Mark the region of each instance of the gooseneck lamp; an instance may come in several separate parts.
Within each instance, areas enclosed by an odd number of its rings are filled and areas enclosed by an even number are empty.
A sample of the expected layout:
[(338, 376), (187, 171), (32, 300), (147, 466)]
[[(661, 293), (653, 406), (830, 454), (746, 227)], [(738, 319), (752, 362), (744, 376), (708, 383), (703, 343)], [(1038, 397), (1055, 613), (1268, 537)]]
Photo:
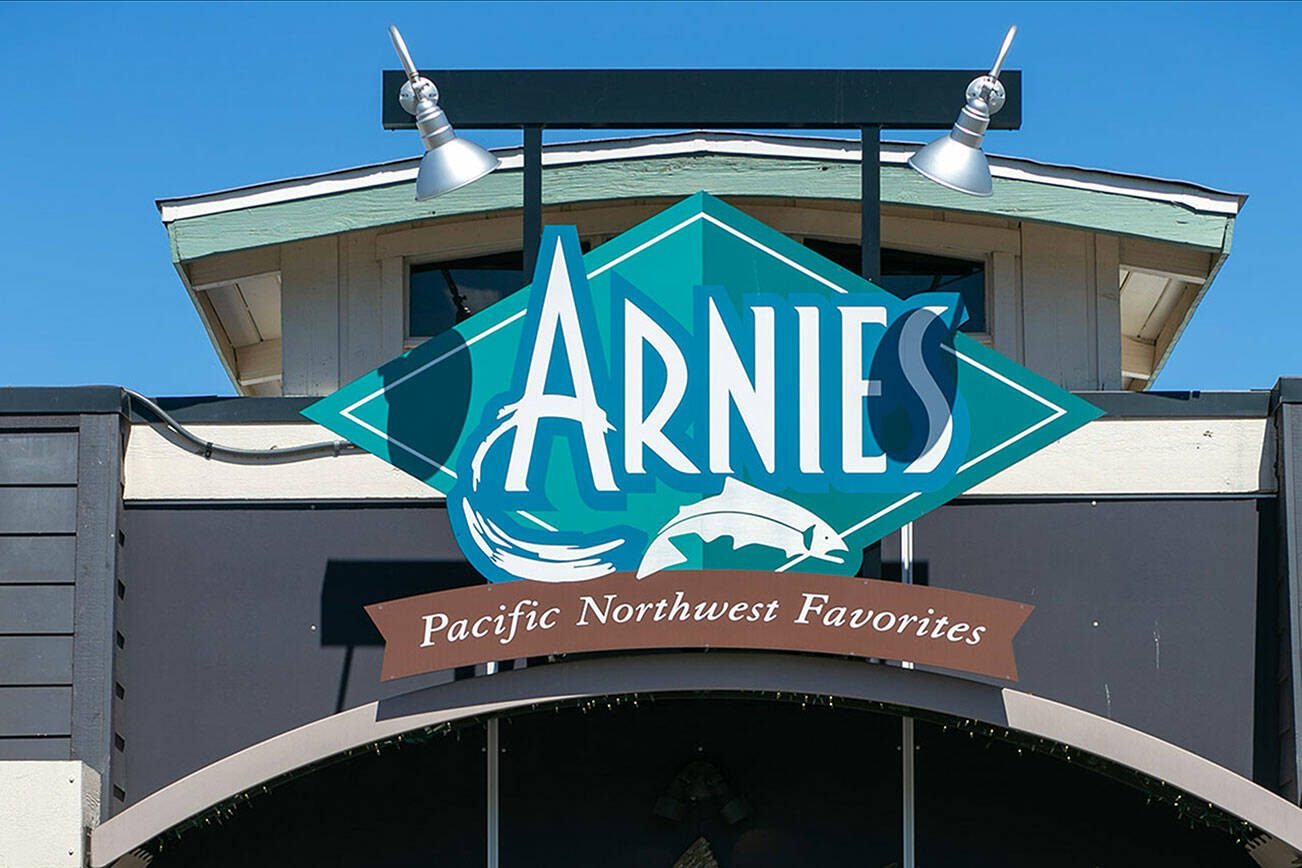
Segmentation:
[(438, 102), (438, 92), (433, 82), (418, 73), (397, 26), (389, 25), (389, 34), (408, 79), (399, 93), (399, 100), (404, 110), (413, 115), (426, 150), (419, 167), (416, 183), (416, 201), (431, 199), (464, 186), (488, 174), (498, 167), (499, 161), (494, 155), (478, 145), (457, 136)]
[(1008, 31), (990, 72), (973, 80), (966, 89), (966, 104), (950, 132), (917, 151), (909, 160), (909, 165), (920, 174), (945, 187), (975, 196), (990, 197), (993, 193), (992, 180), (987, 159), (980, 147), (991, 118), (1003, 107), (1006, 99), (1005, 89), (998, 77), (1017, 30), (1015, 24)]

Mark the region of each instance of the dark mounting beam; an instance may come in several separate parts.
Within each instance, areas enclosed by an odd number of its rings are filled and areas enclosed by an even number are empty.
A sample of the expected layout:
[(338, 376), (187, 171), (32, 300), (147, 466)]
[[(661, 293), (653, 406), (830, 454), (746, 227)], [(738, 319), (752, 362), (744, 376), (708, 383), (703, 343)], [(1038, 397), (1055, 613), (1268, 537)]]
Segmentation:
[[(746, 129), (817, 129), (877, 127), (887, 129), (946, 129), (956, 121), (969, 81), (987, 70), (434, 70), (422, 71), (439, 89), (441, 103), (454, 127), (466, 129), (542, 127), (562, 128), (684, 129), (731, 127)], [(400, 107), (397, 96), (406, 76), (398, 69), (383, 72), (383, 124), (386, 129), (414, 129), (414, 119)], [(1021, 122), (1021, 72), (1007, 69), (1000, 75), (1007, 92), (1006, 106), (992, 118), (991, 129), (1019, 129)]]

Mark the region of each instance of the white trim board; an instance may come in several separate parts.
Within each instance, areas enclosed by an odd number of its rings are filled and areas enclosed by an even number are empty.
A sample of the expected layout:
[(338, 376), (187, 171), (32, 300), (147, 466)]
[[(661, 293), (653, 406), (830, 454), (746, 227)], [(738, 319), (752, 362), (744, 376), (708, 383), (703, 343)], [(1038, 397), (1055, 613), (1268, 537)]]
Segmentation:
[[(543, 165), (555, 166), (695, 154), (711, 154), (852, 162), (860, 162), (860, 147), (856, 140), (704, 131), (554, 144), (544, 146)], [(419, 159), (415, 158), (191, 196), (158, 200), (157, 204), (163, 223), (411, 181), (415, 180)], [(993, 155), (989, 156), (993, 176), (1179, 204), (1197, 211), (1235, 216), (1245, 197), (1188, 183)], [(916, 143), (893, 142), (882, 144), (881, 165), (903, 166), (920, 145)], [(519, 148), (495, 149), (504, 171), (521, 170), (524, 159)]]
[[(1207, 494), (1250, 494), (1274, 491), (1274, 437), (1267, 419), (1098, 419), (969, 490), (970, 495), (1053, 496)], [(282, 464), (243, 465), (207, 460), (170, 443), (150, 425), (133, 424), (125, 461), (125, 499), (129, 501), (332, 500), (402, 499), (441, 500), (436, 491), (372, 455), (355, 453)], [(332, 439), (330, 431), (306, 421), (300, 424), (192, 425), (198, 436), (226, 445), (253, 448), (294, 445)]]

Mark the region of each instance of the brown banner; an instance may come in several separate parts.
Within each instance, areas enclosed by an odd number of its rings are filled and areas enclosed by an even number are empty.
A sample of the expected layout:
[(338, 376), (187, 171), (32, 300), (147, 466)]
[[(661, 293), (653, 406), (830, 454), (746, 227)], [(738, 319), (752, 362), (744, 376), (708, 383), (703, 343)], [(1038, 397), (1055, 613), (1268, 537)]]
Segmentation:
[(1034, 607), (1030, 605), (958, 591), (881, 581), (811, 574), (726, 571), (667, 571), (639, 580), (627, 572), (578, 583), (507, 582), (439, 592), (370, 605), (365, 609), (386, 639), (381, 678), (385, 680), (483, 662), (564, 653), (657, 648), (737, 648), (791, 650), (910, 661), (1013, 680), (1017, 679), (1012, 640)]

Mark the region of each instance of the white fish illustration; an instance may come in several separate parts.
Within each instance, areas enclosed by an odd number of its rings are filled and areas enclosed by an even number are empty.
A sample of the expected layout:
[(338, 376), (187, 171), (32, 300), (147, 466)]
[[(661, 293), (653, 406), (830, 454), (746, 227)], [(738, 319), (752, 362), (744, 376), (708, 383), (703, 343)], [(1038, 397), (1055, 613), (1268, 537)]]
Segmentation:
[(685, 562), (688, 558), (672, 543), (675, 537), (693, 535), (707, 543), (728, 535), (734, 550), (754, 544), (782, 550), (789, 558), (801, 555), (835, 563), (845, 562), (834, 552), (848, 552), (848, 547), (842, 538), (828, 523), (800, 505), (731, 477), (725, 480), (721, 493), (681, 508), (675, 517), (662, 528), (648, 546), (637, 571), (637, 577), (641, 578)]

